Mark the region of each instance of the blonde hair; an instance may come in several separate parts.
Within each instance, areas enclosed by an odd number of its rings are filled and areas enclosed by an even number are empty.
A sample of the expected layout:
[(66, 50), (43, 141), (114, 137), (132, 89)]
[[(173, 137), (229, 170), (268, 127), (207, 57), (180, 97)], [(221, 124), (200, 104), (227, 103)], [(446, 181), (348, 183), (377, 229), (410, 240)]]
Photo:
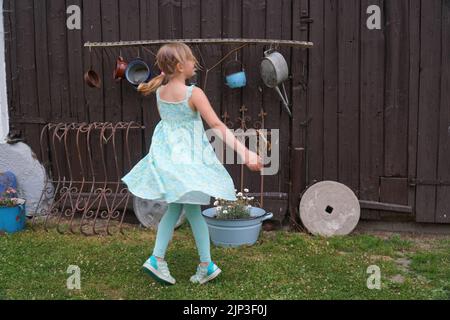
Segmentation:
[(148, 82), (139, 84), (137, 90), (146, 96), (156, 91), (159, 86), (166, 83), (175, 75), (177, 63), (184, 63), (189, 60), (193, 60), (197, 69), (201, 69), (199, 62), (193, 54), (191, 48), (184, 43), (180, 42), (170, 43), (164, 45), (158, 50), (155, 63), (163, 73), (153, 78)]

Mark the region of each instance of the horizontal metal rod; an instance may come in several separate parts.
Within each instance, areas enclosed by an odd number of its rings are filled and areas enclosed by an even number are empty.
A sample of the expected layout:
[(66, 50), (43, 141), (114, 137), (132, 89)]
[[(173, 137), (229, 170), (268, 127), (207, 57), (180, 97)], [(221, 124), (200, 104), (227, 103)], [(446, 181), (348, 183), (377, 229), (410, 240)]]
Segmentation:
[(408, 179), (409, 185), (412, 186), (420, 185), (433, 186), (450, 186), (450, 181), (440, 180), (435, 180), (417, 179)]
[(234, 38), (211, 38), (207, 39), (170, 39), (150, 40), (128, 41), (106, 42), (85, 42), (84, 47), (94, 48), (97, 47), (126, 47), (131, 46), (154, 45), (159, 45), (169, 43), (180, 42), (194, 44), (234, 44), (238, 43), (257, 44), (266, 44), (299, 47), (305, 48), (309, 48), (313, 47), (313, 43), (308, 41), (287, 40), (275, 39), (256, 39)]
[[(54, 183), (62, 183), (60, 184), (67, 183), (65, 184), (74, 183), (79, 183), (79, 184), (83, 183), (87, 185), (92, 184), (96, 184), (105, 185), (103, 184), (110, 185), (112, 184), (117, 185), (121, 185), (124, 183), (119, 181), (114, 181), (108, 180), (110, 181), (105, 181), (83, 180), (85, 181), (79, 180), (71, 180), (68, 178), (64, 180), (64, 175), (61, 179), (57, 180), (50, 180), (50, 179), (47, 181)], [(89, 195), (91, 193), (79, 193), (80, 195), (85, 196)], [(65, 186), (67, 185), (62, 185)], [(98, 188), (101, 189), (103, 188)]]
[(246, 193), (247, 196), (261, 196), (261, 195), (266, 199), (280, 199), (287, 200), (288, 198), (288, 193), (276, 192), (257, 192), (255, 193)]
[(359, 200), (360, 205), (362, 209), (377, 210), (389, 211), (403, 213), (409, 213), (409, 214), (413, 212), (413, 210), (411, 206), (400, 205), (396, 204), (379, 202), (373, 201)]

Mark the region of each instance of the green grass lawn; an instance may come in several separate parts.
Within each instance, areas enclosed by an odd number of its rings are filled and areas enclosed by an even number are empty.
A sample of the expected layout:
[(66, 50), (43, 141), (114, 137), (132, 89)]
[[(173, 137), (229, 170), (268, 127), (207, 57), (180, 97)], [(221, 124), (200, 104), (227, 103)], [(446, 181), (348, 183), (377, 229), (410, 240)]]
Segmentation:
[[(368, 235), (360, 234), (326, 239), (301, 233), (275, 232), (262, 232), (257, 245), (238, 248), (219, 248), (212, 246), (212, 257), (223, 271), (219, 277), (203, 286), (191, 284), (188, 278), (195, 272), (198, 260), (195, 244), (188, 223), (176, 230), (166, 256), (172, 275), (178, 280), (175, 286), (165, 286), (155, 282), (141, 271), (141, 265), (147, 259), (153, 247), (156, 232), (129, 226), (124, 235), (89, 237), (78, 235), (60, 235), (56, 231), (28, 230), (17, 234), (0, 236), (0, 299), (6, 299), (450, 299), (450, 237), (418, 238), (395, 235)], [(69, 290), (66, 286), (68, 265), (78, 265), (81, 270), (81, 290)], [(366, 269), (371, 265), (378, 265), (381, 271), (381, 289), (368, 289), (366, 283), (369, 276)]]

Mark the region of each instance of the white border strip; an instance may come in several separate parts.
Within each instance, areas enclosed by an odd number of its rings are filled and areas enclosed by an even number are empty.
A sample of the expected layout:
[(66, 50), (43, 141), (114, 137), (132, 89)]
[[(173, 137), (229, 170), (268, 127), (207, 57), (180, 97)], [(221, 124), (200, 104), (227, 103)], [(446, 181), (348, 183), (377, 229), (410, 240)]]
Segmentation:
[(0, 8), (1, 12), (0, 17), (0, 143), (4, 143), (6, 141), (6, 137), (9, 131), (8, 101), (7, 96), (6, 70), (5, 51), (5, 40), (4, 27), (3, 0), (0, 0)]

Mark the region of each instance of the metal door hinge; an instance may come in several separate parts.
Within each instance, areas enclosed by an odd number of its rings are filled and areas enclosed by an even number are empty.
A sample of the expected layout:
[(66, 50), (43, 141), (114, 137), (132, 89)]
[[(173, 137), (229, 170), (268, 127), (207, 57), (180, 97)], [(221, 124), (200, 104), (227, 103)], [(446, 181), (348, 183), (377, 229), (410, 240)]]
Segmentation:
[(314, 19), (308, 16), (302, 16), (304, 17), (300, 17), (300, 23), (307, 23), (307, 24), (315, 22), (314, 21)]

